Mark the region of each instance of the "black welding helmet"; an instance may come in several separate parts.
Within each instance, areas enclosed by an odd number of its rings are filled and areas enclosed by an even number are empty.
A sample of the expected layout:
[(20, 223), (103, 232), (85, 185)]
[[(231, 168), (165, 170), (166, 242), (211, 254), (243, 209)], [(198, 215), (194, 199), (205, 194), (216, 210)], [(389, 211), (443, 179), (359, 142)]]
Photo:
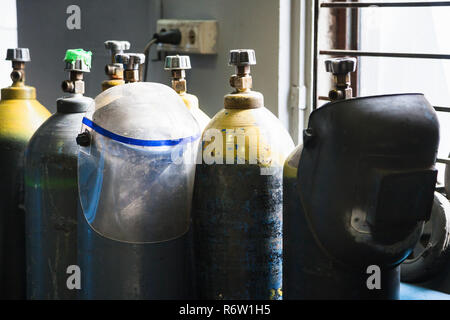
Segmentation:
[(375, 263), (386, 265), (396, 265), (406, 258), (420, 236), (424, 221), (428, 219), (431, 209), (437, 174), (435, 167), (439, 138), (439, 124), (435, 111), (422, 94), (399, 94), (349, 99), (329, 103), (311, 113), (308, 128), (304, 132), (304, 146), (299, 163), (298, 172), (300, 199), (311, 231), (320, 247), (337, 262), (359, 268)]

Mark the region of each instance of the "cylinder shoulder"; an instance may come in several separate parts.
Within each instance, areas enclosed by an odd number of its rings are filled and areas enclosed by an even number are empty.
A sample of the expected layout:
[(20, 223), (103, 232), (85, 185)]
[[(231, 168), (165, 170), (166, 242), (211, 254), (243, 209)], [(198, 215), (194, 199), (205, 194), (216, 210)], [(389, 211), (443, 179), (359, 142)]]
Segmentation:
[(35, 99), (6, 99), (4, 100), (0, 100), (0, 136), (4, 136), (13, 139), (28, 140), (44, 121), (48, 119), (51, 115), (49, 111)]
[(94, 108), (94, 101), (92, 98), (84, 96), (81, 94), (74, 94), (57, 99), (57, 112), (62, 114), (77, 113), (85, 113), (89, 110)]
[[(249, 160), (252, 154), (257, 154), (257, 163), (275, 164), (283, 166), (286, 158), (294, 147), (292, 139), (278, 118), (274, 115), (265, 107), (251, 109), (223, 109), (216, 114), (205, 129), (203, 137), (203, 142), (204, 149), (210, 144), (207, 138), (221, 132), (223, 145), (223, 156), (225, 157), (230, 143), (235, 143), (235, 153), (245, 154), (245, 159)], [(240, 137), (245, 137), (245, 145), (243, 141), (239, 142)]]

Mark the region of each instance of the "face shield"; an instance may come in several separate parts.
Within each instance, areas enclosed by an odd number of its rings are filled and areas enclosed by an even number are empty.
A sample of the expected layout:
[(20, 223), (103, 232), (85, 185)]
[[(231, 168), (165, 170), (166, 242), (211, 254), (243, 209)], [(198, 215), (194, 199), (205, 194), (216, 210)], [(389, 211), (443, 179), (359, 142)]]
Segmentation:
[(177, 94), (170, 88), (164, 85), (155, 83), (134, 83), (113, 87), (95, 98), (95, 111), (84, 118), (82, 132), (88, 131), (89, 142), (80, 147), (78, 159), (78, 172), (79, 192), (83, 214), (91, 228), (103, 236), (114, 240), (133, 243), (151, 243), (167, 241), (182, 236), (189, 229), (197, 142), (200, 137), (200, 130), (196, 122)]
[(309, 126), (304, 138), (304, 147), (299, 161), (298, 174), (299, 194), (305, 214), (317, 240), (330, 256), (347, 265), (366, 266), (372, 263), (388, 265), (398, 264), (407, 256), (419, 238), (424, 222), (429, 218), (436, 179), (435, 163), (439, 139), (439, 125), (435, 111), (422, 94), (400, 94), (349, 99), (327, 104), (312, 113), (309, 122)]

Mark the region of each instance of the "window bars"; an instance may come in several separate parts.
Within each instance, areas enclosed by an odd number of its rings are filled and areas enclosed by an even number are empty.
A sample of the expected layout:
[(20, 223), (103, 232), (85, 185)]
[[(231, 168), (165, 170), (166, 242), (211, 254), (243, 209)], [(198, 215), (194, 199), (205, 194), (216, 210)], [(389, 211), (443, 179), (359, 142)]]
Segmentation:
[[(397, 7), (450, 7), (450, 1), (423, 1), (381, 2), (323, 2), (319, 0), (315, 0), (314, 15), (314, 63), (313, 70), (314, 74), (313, 89), (313, 110), (317, 108), (317, 103), (319, 98), (317, 94), (317, 87), (318, 55), (340, 56), (353, 56), (357, 57), (364, 56), (398, 58), (436, 59), (445, 59), (450, 60), (450, 54), (437, 54), (415, 53), (385, 52), (377, 52), (354, 50), (344, 50), (338, 49), (320, 50), (318, 47), (318, 27), (319, 13), (320, 9), (332, 8), (343, 9), (348, 9), (371, 8), (377, 7), (381, 8), (386, 7), (392, 8)], [(438, 112), (450, 112), (450, 106), (434, 106), (434, 109)], [(450, 165), (450, 158), (438, 158), (437, 162)]]

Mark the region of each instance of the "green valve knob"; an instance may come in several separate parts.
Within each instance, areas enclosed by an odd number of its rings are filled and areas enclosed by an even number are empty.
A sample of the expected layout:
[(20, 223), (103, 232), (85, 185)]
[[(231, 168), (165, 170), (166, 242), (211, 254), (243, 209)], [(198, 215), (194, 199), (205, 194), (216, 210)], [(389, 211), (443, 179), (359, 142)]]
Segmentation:
[(92, 55), (92, 51), (86, 51), (82, 49), (70, 49), (66, 51), (65, 59), (66, 65), (65, 70), (67, 71), (90, 72)]

